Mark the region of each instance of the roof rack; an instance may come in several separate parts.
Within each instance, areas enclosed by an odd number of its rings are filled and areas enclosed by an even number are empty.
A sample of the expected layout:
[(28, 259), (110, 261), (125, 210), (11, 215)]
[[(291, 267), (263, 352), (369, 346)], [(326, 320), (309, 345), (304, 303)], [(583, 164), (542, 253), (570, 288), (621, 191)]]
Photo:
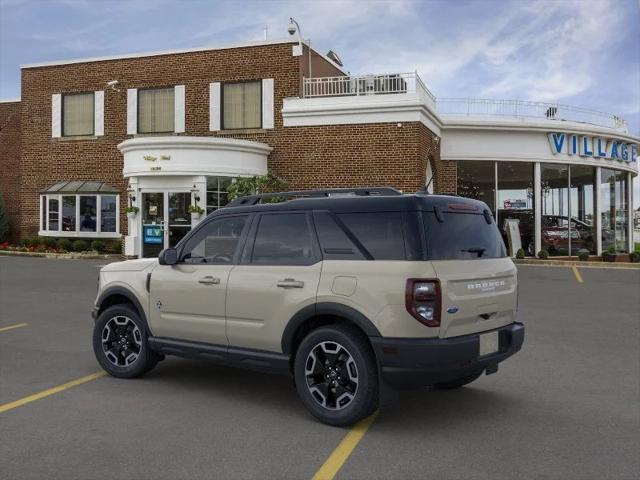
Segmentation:
[(402, 192), (392, 187), (373, 187), (369, 188), (344, 188), (294, 191), (271, 193), (252, 195), (240, 197), (227, 204), (226, 207), (249, 206), (258, 204), (262, 200), (273, 198), (288, 197), (320, 198), (325, 197), (338, 196), (342, 197), (347, 196), (393, 196), (402, 195)]

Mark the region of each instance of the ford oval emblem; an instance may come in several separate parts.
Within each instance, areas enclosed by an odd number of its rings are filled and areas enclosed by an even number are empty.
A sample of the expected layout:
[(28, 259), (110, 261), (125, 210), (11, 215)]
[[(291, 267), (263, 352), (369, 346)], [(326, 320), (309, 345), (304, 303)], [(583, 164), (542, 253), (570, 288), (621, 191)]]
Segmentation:
[(454, 306), (447, 308), (447, 313), (452, 314), (454, 314), (458, 312), (459, 308), (455, 306)]

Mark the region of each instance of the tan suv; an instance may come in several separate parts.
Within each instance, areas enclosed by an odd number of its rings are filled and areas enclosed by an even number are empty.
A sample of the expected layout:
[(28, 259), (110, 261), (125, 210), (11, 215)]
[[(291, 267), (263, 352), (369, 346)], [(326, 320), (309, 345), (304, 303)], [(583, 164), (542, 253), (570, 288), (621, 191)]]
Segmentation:
[(524, 341), (524, 326), (516, 321), (517, 295), (516, 273), (488, 207), (482, 202), (457, 197), (422, 194), (404, 195), (391, 188), (308, 191), (244, 197), (209, 215), (175, 247), (164, 250), (158, 258), (113, 263), (101, 269), (98, 294), (95, 304), (93, 346), (98, 362), (113, 376), (127, 378), (147, 373), (166, 354), (210, 360), (238, 367), (292, 375), (303, 403), (314, 416), (330, 425), (349, 425), (377, 410), (382, 390), (429, 386), (454, 389), (498, 369), (498, 363), (517, 352)]

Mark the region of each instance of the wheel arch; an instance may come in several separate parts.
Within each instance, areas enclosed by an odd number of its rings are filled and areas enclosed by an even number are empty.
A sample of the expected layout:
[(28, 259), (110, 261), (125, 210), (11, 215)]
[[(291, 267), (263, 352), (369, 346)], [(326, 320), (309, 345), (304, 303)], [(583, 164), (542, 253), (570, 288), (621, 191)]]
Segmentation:
[(108, 287), (104, 292), (101, 293), (96, 302), (97, 312), (97, 317), (105, 310), (110, 307), (116, 305), (131, 305), (136, 310), (144, 324), (146, 330), (149, 335), (151, 334), (148, 323), (145, 311), (140, 301), (135, 294), (126, 288), (121, 286)]
[(352, 307), (342, 304), (330, 302), (322, 302), (307, 306), (296, 313), (289, 321), (283, 333), (281, 344), (282, 351), (293, 359), (295, 355), (296, 347), (308, 332), (318, 327), (337, 323), (350, 324), (358, 328), (366, 337), (378, 337), (382, 335), (377, 328), (367, 317), (357, 310)]

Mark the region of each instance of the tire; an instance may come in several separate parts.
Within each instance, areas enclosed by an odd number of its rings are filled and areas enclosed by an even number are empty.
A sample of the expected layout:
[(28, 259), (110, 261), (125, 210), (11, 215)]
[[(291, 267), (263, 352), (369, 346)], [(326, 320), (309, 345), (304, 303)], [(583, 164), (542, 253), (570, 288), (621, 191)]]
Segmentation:
[(319, 328), (309, 333), (302, 341), (297, 349), (294, 364), (294, 372), (296, 388), (303, 403), (312, 415), (323, 423), (334, 426), (349, 426), (370, 415), (378, 408), (379, 395), (377, 367), (374, 354), (365, 336), (356, 328), (344, 325), (333, 325)]
[(482, 375), (483, 371), (479, 371), (481, 372), (476, 373), (447, 382), (445, 382), (434, 385), (435, 388), (445, 390), (454, 389), (459, 388), (468, 384), (478, 379)]
[(108, 308), (100, 314), (95, 323), (93, 334), (93, 347), (96, 358), (104, 370), (112, 376), (120, 378), (134, 378), (140, 376), (154, 368), (161, 357), (150, 349), (148, 343), (146, 326), (135, 309), (128, 305), (115, 305)]

